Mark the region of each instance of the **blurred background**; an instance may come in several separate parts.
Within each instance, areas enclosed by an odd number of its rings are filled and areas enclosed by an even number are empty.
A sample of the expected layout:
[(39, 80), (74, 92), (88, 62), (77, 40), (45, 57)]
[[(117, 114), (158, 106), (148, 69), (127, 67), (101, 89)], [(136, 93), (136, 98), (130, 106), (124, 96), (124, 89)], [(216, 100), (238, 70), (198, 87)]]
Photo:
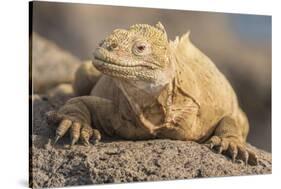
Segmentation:
[(33, 5), (33, 31), (56, 44), (61, 48), (69, 52), (74, 56), (81, 60), (90, 59), (92, 51), (102, 39), (110, 33), (113, 29), (120, 28), (127, 28), (133, 24), (139, 23), (156, 24), (159, 20), (164, 25), (170, 39), (173, 40), (176, 36), (180, 36), (189, 30), (191, 31), (191, 41), (208, 56), (212, 59), (217, 66), (226, 76), (233, 86), (238, 96), (242, 109), (247, 113), (250, 123), (250, 130), (248, 141), (252, 144), (267, 151), (271, 152), (271, 29), (272, 27), (271, 16), (248, 15), (176, 10), (122, 7), (114, 6), (91, 5), (85, 4), (36, 2)]

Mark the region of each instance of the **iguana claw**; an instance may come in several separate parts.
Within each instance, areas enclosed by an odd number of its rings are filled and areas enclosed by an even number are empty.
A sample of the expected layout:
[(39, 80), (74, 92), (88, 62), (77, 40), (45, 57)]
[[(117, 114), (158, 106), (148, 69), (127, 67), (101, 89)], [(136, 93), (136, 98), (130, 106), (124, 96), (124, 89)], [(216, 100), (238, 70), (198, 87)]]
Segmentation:
[(54, 140), (53, 144), (56, 144), (61, 137), (62, 136), (56, 135)]

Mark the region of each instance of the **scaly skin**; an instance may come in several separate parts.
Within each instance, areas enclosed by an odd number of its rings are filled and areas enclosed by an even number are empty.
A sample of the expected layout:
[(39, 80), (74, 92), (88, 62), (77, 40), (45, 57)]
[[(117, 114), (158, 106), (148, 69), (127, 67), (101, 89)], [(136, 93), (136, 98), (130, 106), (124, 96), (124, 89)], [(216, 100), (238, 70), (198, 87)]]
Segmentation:
[[(219, 71), (209, 58), (207, 57), (190, 42), (188, 32), (179, 39), (169, 42), (164, 28), (160, 22), (154, 26), (139, 24), (132, 26), (128, 30), (118, 29), (101, 42), (98, 48), (94, 51), (93, 66), (88, 63), (81, 66), (77, 73), (74, 85), (74, 90), (79, 95), (87, 95), (74, 98), (69, 101), (57, 112), (50, 113), (51, 120), (56, 120), (59, 124), (57, 131), (56, 141), (70, 129), (72, 145), (80, 139), (85, 144), (89, 144), (89, 140), (92, 136), (98, 141), (103, 134), (111, 136), (116, 136), (127, 139), (142, 139), (165, 138), (179, 140), (190, 140), (203, 143), (219, 152), (230, 156), (233, 160), (237, 158), (251, 164), (257, 164), (257, 156), (248, 149), (245, 143), (249, 128), (247, 117), (240, 108), (235, 93), (227, 80)], [(97, 69), (103, 74), (97, 82), (88, 78), (94, 78), (93, 73), (97, 74)]]

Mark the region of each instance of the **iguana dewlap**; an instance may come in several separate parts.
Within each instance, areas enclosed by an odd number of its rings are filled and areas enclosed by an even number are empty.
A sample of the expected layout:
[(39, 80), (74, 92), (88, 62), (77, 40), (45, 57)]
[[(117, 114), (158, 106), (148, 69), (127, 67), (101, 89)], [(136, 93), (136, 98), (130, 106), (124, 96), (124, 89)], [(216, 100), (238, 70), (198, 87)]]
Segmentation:
[[(235, 93), (227, 80), (210, 59), (206, 56), (191, 43), (188, 33), (173, 41), (169, 42), (164, 28), (160, 22), (154, 26), (139, 24), (131, 26), (128, 30), (120, 29), (115, 30), (106, 38), (100, 44), (94, 52), (93, 64), (84, 64), (78, 69), (73, 86), (78, 96), (70, 100), (56, 113), (51, 114), (52, 119), (60, 122), (56, 134), (55, 142), (70, 129), (72, 145), (80, 139), (84, 144), (88, 144), (91, 137), (99, 140), (101, 134), (133, 140), (140, 139), (146, 139), (163, 138), (179, 140), (190, 140), (206, 144), (220, 153), (229, 154), (233, 160), (237, 158), (252, 164), (257, 164), (257, 158), (247, 147), (245, 142), (249, 129), (247, 117), (240, 108)], [(98, 73), (97, 69), (102, 73), (97, 82), (95, 77)]]

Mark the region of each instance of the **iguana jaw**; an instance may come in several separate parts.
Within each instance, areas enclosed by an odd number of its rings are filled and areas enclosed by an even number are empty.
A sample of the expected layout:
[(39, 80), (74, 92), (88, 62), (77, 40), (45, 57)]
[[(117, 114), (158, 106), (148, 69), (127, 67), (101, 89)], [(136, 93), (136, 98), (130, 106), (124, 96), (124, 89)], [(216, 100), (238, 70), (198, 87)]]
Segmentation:
[(143, 81), (153, 83), (157, 80), (158, 74), (157, 74), (162, 68), (154, 64), (149, 62), (145, 62), (142, 60), (138, 60), (128, 57), (127, 57), (123, 59), (122, 56), (118, 56), (114, 53), (107, 50), (101, 47), (99, 47), (94, 51), (93, 56), (93, 61), (92, 59), (93, 64), (98, 70), (107, 75), (117, 78), (121, 79), (139, 81)]

